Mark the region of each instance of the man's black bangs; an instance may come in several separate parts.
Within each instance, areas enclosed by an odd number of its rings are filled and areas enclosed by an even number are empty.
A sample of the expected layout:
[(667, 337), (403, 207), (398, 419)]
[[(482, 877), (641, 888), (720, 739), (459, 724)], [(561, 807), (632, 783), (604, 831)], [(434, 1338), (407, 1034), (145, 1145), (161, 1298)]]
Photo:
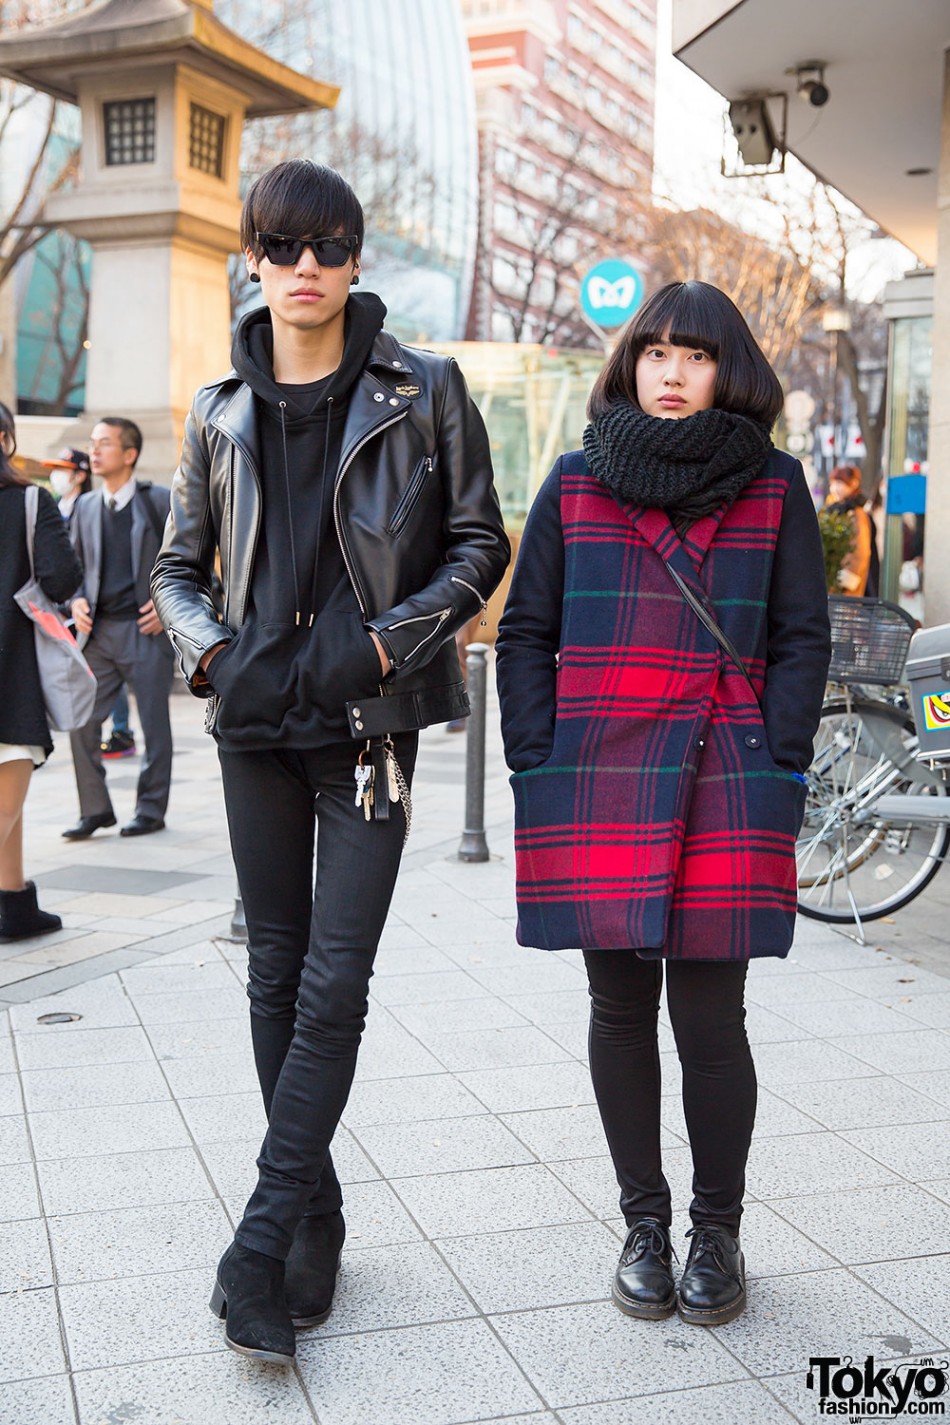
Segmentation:
[(275, 195), (271, 201), (261, 205), (267, 212), (256, 211), (257, 230), (294, 237), (331, 235), (345, 227), (347, 232), (354, 232), (354, 228), (346, 223), (346, 215), (330, 209), (321, 195), (319, 200), (314, 201), (316, 195), (305, 195), (298, 193)]

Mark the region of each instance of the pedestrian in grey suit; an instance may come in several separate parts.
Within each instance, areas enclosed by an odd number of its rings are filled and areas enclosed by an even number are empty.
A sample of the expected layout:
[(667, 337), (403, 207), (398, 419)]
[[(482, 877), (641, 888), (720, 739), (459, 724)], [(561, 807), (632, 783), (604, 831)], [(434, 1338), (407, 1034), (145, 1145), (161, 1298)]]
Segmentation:
[(89, 449), (92, 473), (101, 479), (102, 487), (80, 497), (75, 506), (69, 534), (83, 566), (84, 583), (70, 606), (79, 641), (98, 682), (97, 702), (91, 721), (70, 736), (80, 805), (80, 821), (62, 834), (70, 841), (88, 839), (96, 830), (116, 825), (100, 751), (101, 725), (124, 681), (135, 694), (145, 745), (133, 819), (119, 832), (123, 836), (138, 836), (162, 830), (168, 799), (173, 755), (168, 703), (173, 677), (173, 651), (149, 596), (149, 579), (161, 542), (170, 499), (169, 489), (136, 479), (135, 467), (142, 445), (142, 434), (133, 421), (108, 415), (93, 427)]

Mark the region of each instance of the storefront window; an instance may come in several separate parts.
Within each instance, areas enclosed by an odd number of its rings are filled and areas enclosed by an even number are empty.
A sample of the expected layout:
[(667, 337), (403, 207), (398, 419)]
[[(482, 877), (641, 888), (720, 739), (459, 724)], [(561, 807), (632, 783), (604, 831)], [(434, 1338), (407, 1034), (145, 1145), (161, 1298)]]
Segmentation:
[(889, 427), (886, 502), (886, 530), (882, 580), (882, 595), (905, 606), (916, 618), (923, 620), (924, 584), (923, 555), (932, 354), (932, 316), (922, 315), (896, 318), (891, 325), (889, 396)]
[(567, 450), (579, 448), (586, 421), (586, 405), (590, 390), (605, 361), (602, 353), (578, 351), (564, 352), (535, 345), (504, 343), (456, 343), (439, 345), (438, 350), (456, 357), (489, 432), (496, 485), (508, 529), (518, 532), (538, 490), (558, 455)]

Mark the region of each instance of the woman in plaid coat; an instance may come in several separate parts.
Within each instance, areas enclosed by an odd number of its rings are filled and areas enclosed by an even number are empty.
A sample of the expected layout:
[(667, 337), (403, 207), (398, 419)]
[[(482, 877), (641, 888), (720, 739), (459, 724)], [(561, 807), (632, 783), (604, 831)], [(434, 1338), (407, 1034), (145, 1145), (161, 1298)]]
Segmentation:
[[(630, 1315), (717, 1325), (737, 1317), (745, 1305), (744, 1263), (739, 1241), (745, 1168), (755, 1115), (756, 1077), (744, 1025), (744, 986), (750, 957), (788, 954), (797, 906), (794, 849), (831, 650), (822, 554), (814, 507), (799, 463), (772, 447), (769, 433), (783, 403), (782, 389), (736, 307), (715, 287), (692, 281), (665, 287), (647, 302), (609, 360), (592, 393), (583, 450), (559, 458), (527, 521), (496, 651), (503, 731), (515, 798), (519, 942), (544, 948), (582, 947), (591, 984), (591, 1074), (629, 1229), (613, 1285), (614, 1302)], [(671, 1199), (660, 1161), (660, 1079), (656, 1024), (665, 961), (669, 1014), (683, 1071), (683, 1097), (694, 1167), (689, 1256), (677, 1291), (671, 1270)]]

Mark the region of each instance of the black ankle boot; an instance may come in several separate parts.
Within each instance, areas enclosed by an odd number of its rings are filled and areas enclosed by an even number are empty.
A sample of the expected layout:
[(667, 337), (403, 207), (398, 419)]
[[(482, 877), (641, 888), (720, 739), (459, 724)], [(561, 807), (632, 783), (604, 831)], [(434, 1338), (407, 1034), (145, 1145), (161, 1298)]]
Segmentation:
[(234, 1241), (221, 1258), (210, 1303), (211, 1310), (226, 1323), (226, 1342), (233, 1350), (258, 1359), (289, 1365), (295, 1356), (295, 1336), (292, 1322), (284, 1301), (284, 1264), (279, 1260), (244, 1247)]
[(676, 1296), (671, 1264), (672, 1252), (669, 1227), (654, 1217), (644, 1217), (634, 1222), (629, 1229), (613, 1282), (612, 1295), (615, 1304), (626, 1314), (645, 1319), (663, 1319), (675, 1310)]
[(38, 909), (36, 888), (34, 882), (27, 882), (21, 891), (0, 891), (0, 942), (7, 942), (30, 938), (53, 932), (62, 928), (62, 921), (60, 917)]
[(324, 1215), (305, 1217), (299, 1223), (285, 1265), (285, 1300), (295, 1328), (302, 1329), (322, 1324), (330, 1315), (345, 1234), (345, 1224), (342, 1212), (338, 1210)]
[(691, 1323), (712, 1326), (724, 1324), (740, 1315), (746, 1304), (744, 1259), (738, 1239), (718, 1224), (698, 1224), (686, 1234), (692, 1239), (686, 1265), (678, 1288), (677, 1305), (680, 1318)]

